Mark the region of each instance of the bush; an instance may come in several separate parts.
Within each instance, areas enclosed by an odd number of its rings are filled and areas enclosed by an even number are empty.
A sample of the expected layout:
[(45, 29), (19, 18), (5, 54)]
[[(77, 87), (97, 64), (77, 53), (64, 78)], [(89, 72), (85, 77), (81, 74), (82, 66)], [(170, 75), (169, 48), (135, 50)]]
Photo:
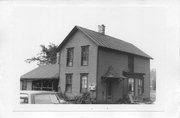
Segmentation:
[(80, 96), (76, 96), (74, 100), (74, 103), (77, 104), (94, 104), (95, 103), (95, 99), (93, 99), (90, 97), (90, 93), (89, 92), (85, 92), (87, 93), (84, 93)]
[(146, 104), (151, 104), (155, 101), (153, 101), (149, 98), (143, 98), (143, 102)]
[(66, 95), (66, 93), (58, 93), (58, 95), (59, 97), (64, 99), (64, 100), (74, 104), (94, 104), (95, 103), (95, 99), (91, 98), (90, 93), (88, 92), (84, 93), (83, 94), (79, 96), (75, 96), (74, 99), (71, 98)]
[(118, 101), (117, 99), (116, 104), (130, 104), (131, 103), (128, 96), (125, 96), (121, 97)]

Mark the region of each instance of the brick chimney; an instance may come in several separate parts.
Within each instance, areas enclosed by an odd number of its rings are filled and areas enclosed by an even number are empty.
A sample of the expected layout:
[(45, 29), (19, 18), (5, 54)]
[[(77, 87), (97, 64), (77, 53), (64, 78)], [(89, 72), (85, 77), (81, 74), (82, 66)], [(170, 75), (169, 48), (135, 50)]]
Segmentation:
[(101, 24), (103, 25), (98, 25), (98, 32), (104, 35), (105, 33), (105, 25)]

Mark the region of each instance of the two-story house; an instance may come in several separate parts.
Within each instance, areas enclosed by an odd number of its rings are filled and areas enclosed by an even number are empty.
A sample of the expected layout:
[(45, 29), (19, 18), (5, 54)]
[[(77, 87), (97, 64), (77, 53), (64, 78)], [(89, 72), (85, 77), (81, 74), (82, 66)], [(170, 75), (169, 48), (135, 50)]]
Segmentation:
[(77, 96), (85, 92), (89, 92), (90, 91), (94, 92), (97, 103), (108, 103), (109, 101), (114, 102), (118, 100), (121, 97), (130, 93), (136, 96), (142, 96), (145, 98), (150, 98), (150, 61), (151, 57), (132, 44), (113, 37), (109, 36), (105, 34), (105, 25), (99, 25), (98, 27), (99, 31), (98, 32), (77, 26), (76, 25), (59, 46), (57, 50), (59, 54), (59, 66), (60, 76), (59, 84), (61, 92), (65, 92), (69, 97)]

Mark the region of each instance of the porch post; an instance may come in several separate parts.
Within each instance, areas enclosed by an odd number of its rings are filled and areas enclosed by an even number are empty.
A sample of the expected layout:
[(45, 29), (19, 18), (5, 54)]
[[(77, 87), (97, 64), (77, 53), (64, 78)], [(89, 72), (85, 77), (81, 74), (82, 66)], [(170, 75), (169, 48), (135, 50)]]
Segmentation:
[(122, 98), (124, 95), (124, 77), (122, 80)]

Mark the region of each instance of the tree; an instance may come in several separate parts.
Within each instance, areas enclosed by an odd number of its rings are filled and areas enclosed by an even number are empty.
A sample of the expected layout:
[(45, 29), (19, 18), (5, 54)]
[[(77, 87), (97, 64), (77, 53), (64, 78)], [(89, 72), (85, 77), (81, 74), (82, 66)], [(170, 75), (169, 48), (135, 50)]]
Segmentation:
[(40, 65), (55, 64), (56, 62), (56, 50), (58, 46), (52, 43), (50, 43), (47, 47), (44, 45), (40, 45), (41, 49), (41, 52), (36, 55), (38, 56), (30, 58), (25, 60), (25, 62), (29, 63), (33, 62), (37, 62), (37, 65), (41, 66)]
[(156, 90), (156, 69), (153, 68), (150, 73), (151, 83), (152, 89), (155, 90)]

